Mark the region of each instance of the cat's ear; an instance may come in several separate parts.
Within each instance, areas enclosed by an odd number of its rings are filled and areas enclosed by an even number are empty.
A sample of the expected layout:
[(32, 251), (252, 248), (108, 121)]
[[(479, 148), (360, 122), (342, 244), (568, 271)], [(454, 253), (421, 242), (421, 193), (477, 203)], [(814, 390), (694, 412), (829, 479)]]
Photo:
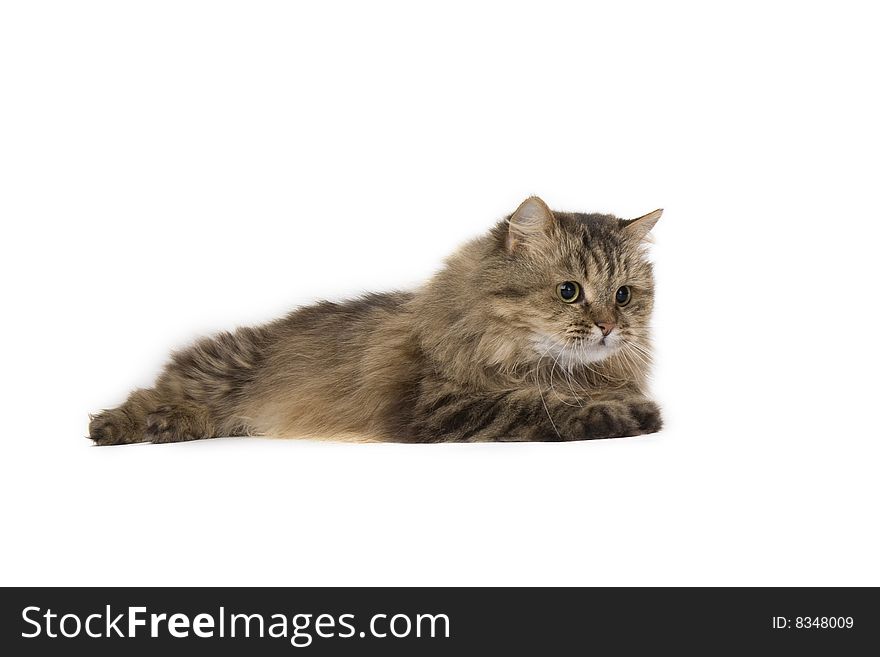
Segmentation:
[(657, 209), (647, 214), (631, 220), (625, 220), (621, 222), (621, 226), (624, 232), (632, 236), (639, 241), (646, 239), (649, 232), (654, 226), (662, 215), (663, 209)]
[(532, 196), (522, 202), (515, 212), (510, 216), (507, 243), (508, 250), (512, 251), (521, 245), (526, 245), (545, 236), (550, 232), (556, 221), (552, 212), (543, 200), (536, 196)]

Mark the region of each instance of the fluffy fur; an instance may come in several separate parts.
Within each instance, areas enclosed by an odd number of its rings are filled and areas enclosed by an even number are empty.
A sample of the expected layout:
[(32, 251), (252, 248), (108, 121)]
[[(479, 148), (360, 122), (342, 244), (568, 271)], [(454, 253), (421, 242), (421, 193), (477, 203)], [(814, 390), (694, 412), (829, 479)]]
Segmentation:
[[(655, 283), (643, 246), (660, 210), (628, 222), (609, 215), (553, 212), (534, 196), (485, 235), (463, 246), (448, 259), (443, 269), (417, 291), (374, 294), (342, 303), (325, 302), (298, 310), (267, 325), (219, 334), (174, 354), (153, 388), (134, 391), (122, 406), (93, 415), (88, 436), (98, 445), (183, 441), (222, 436), (256, 435), (417, 442), (466, 441), (554, 441), (629, 436), (660, 430), (659, 407), (645, 396), (645, 381), (650, 362), (649, 324)], [(559, 284), (567, 280), (579, 284), (579, 297), (570, 304), (560, 299)], [(616, 295), (622, 286), (629, 287), (629, 302), (622, 305)]]

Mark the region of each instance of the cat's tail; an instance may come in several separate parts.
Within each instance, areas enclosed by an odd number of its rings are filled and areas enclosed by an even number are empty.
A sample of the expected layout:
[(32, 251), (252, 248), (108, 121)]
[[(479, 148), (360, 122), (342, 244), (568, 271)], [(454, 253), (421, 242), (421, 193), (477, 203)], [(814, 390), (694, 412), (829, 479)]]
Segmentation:
[(241, 400), (262, 365), (268, 343), (268, 332), (262, 328), (241, 328), (232, 333), (223, 333), (211, 338), (202, 339), (190, 347), (174, 354), (153, 388), (135, 390), (121, 406), (102, 411), (90, 417), (89, 438), (99, 445), (111, 445), (146, 442), (176, 442), (215, 437), (250, 434), (249, 428), (241, 419)]

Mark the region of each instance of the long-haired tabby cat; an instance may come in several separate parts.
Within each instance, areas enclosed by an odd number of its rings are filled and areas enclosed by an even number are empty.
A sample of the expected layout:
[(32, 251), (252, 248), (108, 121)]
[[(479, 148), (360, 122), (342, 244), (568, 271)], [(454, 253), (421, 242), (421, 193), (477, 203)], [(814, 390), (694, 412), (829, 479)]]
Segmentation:
[(325, 302), (298, 310), (265, 326), (241, 329), (202, 340), (174, 355), (152, 389), (135, 390), (121, 407), (99, 413), (90, 420), (89, 436), (97, 445), (183, 441), (222, 436), (318, 437), (411, 442), (476, 441), (563, 441), (638, 435), (661, 429), (659, 407), (645, 396), (645, 380), (650, 359), (648, 325), (653, 303), (653, 274), (642, 247), (662, 210), (628, 221), (608, 215), (552, 212), (542, 200), (532, 196), (487, 233), (454, 252), (442, 270), (417, 291), (374, 294), (342, 303)]

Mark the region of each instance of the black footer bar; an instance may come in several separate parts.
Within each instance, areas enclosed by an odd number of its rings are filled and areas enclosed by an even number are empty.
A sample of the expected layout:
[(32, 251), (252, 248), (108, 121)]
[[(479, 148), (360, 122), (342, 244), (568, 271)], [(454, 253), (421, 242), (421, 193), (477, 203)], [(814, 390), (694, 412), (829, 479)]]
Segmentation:
[(435, 655), (482, 650), (520, 654), (582, 654), (599, 650), (620, 654), (668, 649), (711, 654), (719, 650), (761, 650), (805, 653), (860, 654), (866, 648), (880, 646), (880, 602), (875, 588), (159, 588), (8, 588), (2, 590), (2, 648), (4, 654), (50, 654), (84, 647), (92, 655), (117, 655), (141, 647), (164, 655), (193, 654), (193, 650), (209, 650), (213, 654), (336, 654)]

